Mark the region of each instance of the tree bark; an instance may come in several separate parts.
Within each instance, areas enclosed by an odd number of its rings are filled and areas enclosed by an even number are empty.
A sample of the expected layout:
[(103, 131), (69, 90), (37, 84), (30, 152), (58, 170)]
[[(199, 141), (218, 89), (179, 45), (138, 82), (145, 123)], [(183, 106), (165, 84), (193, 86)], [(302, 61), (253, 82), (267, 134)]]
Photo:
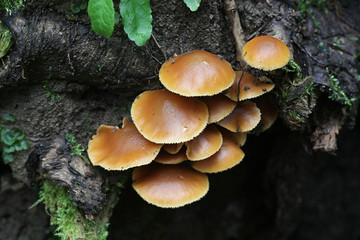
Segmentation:
[[(355, 239), (360, 233), (346, 224), (346, 220), (354, 217), (354, 223), (360, 223), (359, 207), (353, 203), (360, 198), (354, 192), (360, 179), (354, 170), (360, 170), (356, 158), (358, 150), (354, 143), (360, 138), (358, 126), (353, 133), (346, 130), (355, 128), (358, 106), (359, 84), (359, 5), (354, 1), (328, 1), (326, 10), (308, 5), (309, 13), (300, 14), (300, 1), (271, 0), (235, 1), (245, 41), (261, 35), (272, 35), (282, 40), (291, 50), (292, 58), (301, 68), (301, 75), (283, 70), (268, 72), (247, 68), (250, 73), (258, 77), (266, 76), (277, 85), (270, 95), (279, 107), (279, 120), (268, 133), (250, 136), (244, 148), (246, 155), (244, 162), (230, 172), (212, 176), (209, 196), (193, 205), (162, 215), (162, 211), (143, 202), (127, 184), (111, 222), (109, 239), (142, 237), (146, 233), (150, 239), (162, 237), (168, 239), (265, 239), (311, 239), (311, 233), (318, 239)], [(19, 153), (10, 165), (13, 177), (31, 187), (40, 179), (52, 179), (68, 189), (71, 198), (88, 219), (95, 219), (110, 200), (105, 195), (104, 184), (118, 181), (117, 174), (94, 167), (71, 155), (63, 137), (67, 133), (73, 133), (85, 147), (100, 124), (119, 125), (124, 116), (130, 117), (129, 110), (133, 99), (144, 90), (162, 88), (157, 75), (161, 64), (173, 55), (199, 49), (214, 53), (229, 61), (235, 70), (241, 70), (234, 36), (231, 27), (237, 24), (229, 20), (223, 1), (202, 1), (199, 10), (192, 13), (182, 1), (151, 1), (153, 24), (152, 37), (144, 47), (138, 47), (128, 39), (121, 25), (117, 25), (113, 36), (108, 40), (93, 32), (86, 12), (72, 13), (69, 2), (27, 0), (24, 10), (13, 11), (11, 15), (1, 11), (0, 20), (12, 33), (15, 42), (0, 66), (0, 115), (7, 113), (17, 116), (15, 123), (6, 123), (6, 127), (23, 129), (32, 148)], [(331, 209), (348, 204), (343, 210), (345, 217), (335, 222), (336, 232), (321, 233), (321, 225), (314, 220), (318, 217), (327, 225), (342, 211)], [(335, 195), (334, 202), (320, 202)], [(8, 217), (0, 212), (0, 220), (5, 221)], [(235, 191), (226, 189), (232, 185), (236, 187)], [(1, 199), (8, 190), (0, 191)], [(337, 157), (327, 153), (334, 153), (339, 148)], [(145, 230), (139, 232), (136, 223)], [(151, 222), (159, 222), (155, 228)], [(132, 215), (135, 210), (139, 215)]]

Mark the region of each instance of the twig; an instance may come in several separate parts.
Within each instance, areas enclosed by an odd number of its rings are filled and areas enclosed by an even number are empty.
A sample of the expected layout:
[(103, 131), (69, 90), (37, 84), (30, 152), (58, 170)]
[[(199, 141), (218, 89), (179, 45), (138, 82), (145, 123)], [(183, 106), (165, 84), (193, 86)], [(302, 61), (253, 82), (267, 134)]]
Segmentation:
[(243, 68), (246, 64), (243, 59), (242, 56), (242, 49), (245, 44), (244, 32), (242, 27), (236, 5), (235, 0), (223, 0), (225, 7), (226, 13), (230, 21), (233, 35), (235, 40), (236, 46), (236, 53), (237, 59), (240, 63), (240, 64)]
[(340, 13), (337, 1), (338, 0), (334, 0), (335, 10), (337, 17), (340, 17)]
[(163, 51), (162, 47), (161, 47), (153, 34), (153, 32), (151, 35), (154, 41), (157, 46), (161, 51), (163, 53), (164, 59), (164, 63), (167, 59), (167, 56), (165, 52)]

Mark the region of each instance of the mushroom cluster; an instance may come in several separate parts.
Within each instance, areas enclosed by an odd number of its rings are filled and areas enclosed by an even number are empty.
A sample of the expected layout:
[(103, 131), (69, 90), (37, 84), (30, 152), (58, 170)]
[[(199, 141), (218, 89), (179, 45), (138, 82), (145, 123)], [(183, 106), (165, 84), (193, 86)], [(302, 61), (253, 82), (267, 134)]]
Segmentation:
[(133, 187), (138, 194), (147, 202), (160, 207), (169, 208), (179, 207), (198, 200), (206, 194), (209, 188), (208, 173), (218, 173), (229, 169), (240, 163), (245, 155), (240, 147), (245, 143), (247, 134), (255, 129), (262, 131), (270, 127), (277, 117), (276, 109), (260, 96), (272, 90), (275, 84), (268, 82), (263, 82), (246, 72), (240, 71), (234, 71), (229, 63), (215, 55), (204, 51), (197, 50), (180, 55), (176, 55), (162, 65), (159, 74), (159, 78), (165, 89), (146, 91), (140, 94), (134, 101), (131, 108), (131, 120), (124, 118), (122, 128), (111, 126), (100, 126), (90, 142), (88, 148), (88, 154), (93, 165), (98, 165), (108, 170), (123, 170), (134, 168), (132, 175)]

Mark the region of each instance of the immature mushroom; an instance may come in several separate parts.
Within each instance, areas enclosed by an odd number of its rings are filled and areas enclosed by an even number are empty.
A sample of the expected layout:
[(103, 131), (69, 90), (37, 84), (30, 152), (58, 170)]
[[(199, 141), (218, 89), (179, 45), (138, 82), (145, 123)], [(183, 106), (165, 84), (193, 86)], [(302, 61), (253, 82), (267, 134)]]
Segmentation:
[(204, 196), (208, 191), (209, 187), (209, 183), (207, 175), (196, 171), (196, 170), (180, 165), (173, 165), (151, 164), (152, 165), (142, 166), (134, 169), (132, 177), (133, 181), (133, 187), (138, 194), (146, 201), (151, 204), (164, 208), (173, 208), (180, 207), (198, 200)]
[(276, 121), (278, 113), (278, 110), (275, 104), (271, 103), (267, 97), (263, 96), (257, 99), (256, 100), (256, 104), (259, 109), (260, 109), (261, 113), (261, 119), (259, 124), (256, 128), (255, 130), (259, 132), (262, 132), (270, 128), (275, 121)]
[(211, 96), (219, 93), (231, 86), (235, 78), (235, 73), (230, 64), (226, 60), (222, 59), (215, 55), (205, 51), (198, 50), (175, 56), (163, 64), (159, 73), (159, 78), (162, 84), (170, 91), (185, 96)]
[(238, 103), (236, 107), (232, 113), (217, 123), (219, 125), (233, 132), (247, 132), (253, 129), (257, 126), (261, 119), (261, 114), (260, 110), (256, 107), (256, 104), (250, 101), (246, 100), (247, 101), (242, 101)]
[(275, 84), (268, 82), (263, 82), (246, 72), (240, 71), (235, 71), (236, 75), (235, 81), (234, 82), (232, 86), (228, 89), (226, 91), (225, 95), (234, 101), (240, 101), (257, 97), (272, 90), (274, 88)]
[(145, 91), (136, 98), (132, 105), (131, 111), (131, 115), (135, 125), (141, 134), (147, 139), (156, 143), (164, 143), (168, 144), (173, 143), (179, 143), (189, 141), (201, 133), (206, 126), (208, 121), (208, 110), (206, 104), (195, 98), (189, 98), (181, 96), (164, 89), (161, 90)]
[(98, 128), (97, 133), (89, 142), (88, 147), (88, 156), (93, 165), (98, 165), (108, 170), (125, 170), (134, 167), (149, 164), (157, 155), (163, 145), (151, 142), (144, 138), (138, 131), (133, 123), (124, 117), (123, 126), (120, 130), (118, 127), (102, 125)]
[(224, 138), (230, 139), (231, 140), (239, 146), (243, 146), (245, 144), (247, 137), (247, 133), (245, 132), (232, 132), (225, 128), (221, 127), (220, 126), (219, 130)]
[(171, 154), (164, 150), (161, 150), (160, 152), (154, 160), (156, 162), (164, 164), (177, 164), (182, 162), (188, 160), (187, 156), (186, 155), (186, 150), (187, 149), (183, 148), (181, 150), (174, 154)]
[(196, 161), (204, 159), (209, 157), (217, 152), (220, 148), (223, 142), (222, 136), (221, 134), (214, 125), (209, 125), (200, 135), (196, 137), (192, 140), (185, 143), (186, 147), (187, 147), (186, 154), (189, 160)]
[(235, 142), (223, 135), (223, 143), (219, 151), (210, 157), (200, 161), (196, 161), (191, 163), (193, 168), (201, 172), (206, 173), (215, 173), (227, 170), (235, 166), (241, 162), (245, 155), (244, 153), (238, 146)]
[(246, 63), (252, 67), (263, 70), (268, 71), (274, 70), (282, 67), (286, 65), (290, 59), (291, 54), (288, 47), (280, 40), (276, 38), (269, 36), (259, 36), (247, 42), (243, 48), (242, 53), (243, 58), (246, 62)]
[(167, 152), (171, 154), (175, 154), (179, 152), (179, 151), (182, 147), (185, 144), (183, 143), (179, 143), (175, 144), (165, 144), (163, 147), (163, 149)]
[(222, 94), (218, 94), (213, 96), (209, 96), (198, 98), (202, 101), (207, 105), (209, 112), (209, 118), (208, 122), (211, 123), (217, 122), (224, 118), (232, 112), (236, 106), (236, 102), (233, 101), (226, 97)]

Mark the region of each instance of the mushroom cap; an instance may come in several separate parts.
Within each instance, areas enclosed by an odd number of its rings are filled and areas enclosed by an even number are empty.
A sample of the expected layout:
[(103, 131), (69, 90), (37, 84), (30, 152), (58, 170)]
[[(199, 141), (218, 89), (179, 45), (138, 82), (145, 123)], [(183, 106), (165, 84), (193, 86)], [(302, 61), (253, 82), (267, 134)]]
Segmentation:
[(173, 208), (180, 207), (198, 200), (204, 196), (208, 191), (209, 187), (209, 183), (207, 175), (185, 166), (177, 165), (150, 164), (152, 165), (142, 166), (134, 169), (132, 177), (133, 181), (133, 187), (138, 194), (146, 201), (151, 204), (164, 208)]
[(219, 125), (233, 132), (247, 132), (253, 129), (257, 126), (261, 119), (261, 113), (259, 109), (257, 108), (255, 103), (247, 100), (246, 101), (242, 101), (238, 103), (236, 107), (232, 113), (217, 123)]
[(219, 129), (220, 133), (221, 131), (222, 136), (233, 141), (234, 142), (239, 146), (243, 146), (245, 143), (247, 139), (247, 133), (245, 132), (232, 132), (225, 128), (221, 127)]
[(276, 105), (271, 102), (266, 96), (263, 96), (257, 99), (256, 100), (256, 104), (259, 109), (260, 109), (261, 113), (261, 119), (259, 125), (256, 129), (257, 131), (262, 132), (270, 128), (276, 120), (277, 119), (278, 111)]
[(289, 48), (280, 40), (276, 38), (269, 36), (261, 36), (254, 38), (245, 44), (242, 51), (242, 56), (246, 63), (255, 68), (260, 69), (267, 71), (274, 70), (282, 67), (286, 65), (290, 59), (291, 54)]
[(179, 143), (189, 141), (201, 133), (206, 126), (208, 121), (208, 110), (206, 104), (195, 98), (189, 98), (178, 95), (165, 89), (160, 90), (146, 91), (139, 95), (132, 104), (131, 115), (135, 125), (141, 134), (150, 141), (157, 143), (166, 143), (164, 144)]
[(196, 161), (204, 159), (209, 157), (217, 152), (220, 148), (223, 142), (222, 136), (218, 129), (213, 125), (209, 125), (200, 135), (196, 137), (192, 140), (185, 143), (186, 147), (187, 147), (186, 154), (189, 160), (194, 161)]
[(225, 60), (218, 57), (218, 56), (205, 51), (197, 50), (191, 52), (175, 56), (163, 64), (159, 73), (159, 78), (161, 82), (168, 90), (183, 96), (211, 96), (219, 93), (231, 86), (235, 78), (235, 73), (230, 64)]
[(94, 166), (98, 165), (108, 170), (125, 170), (134, 167), (149, 164), (158, 154), (162, 146), (161, 144), (157, 144), (149, 141), (142, 136), (131, 121), (125, 118), (123, 122), (123, 128), (119, 129), (118, 127), (102, 125), (97, 129), (97, 134), (92, 137), (88, 144), (88, 155), (90, 160)]
[[(225, 95), (234, 101), (240, 101), (257, 97), (272, 90), (274, 88), (275, 84), (268, 82), (263, 82), (258, 79), (250, 74), (246, 72), (240, 71), (235, 71), (236, 75), (235, 81), (234, 82), (232, 86), (228, 89), (226, 91)], [(238, 92), (239, 94), (239, 100), (238, 97)], [(239, 84), (238, 86), (240, 80), (240, 87)]]
[(224, 171), (229, 169), (235, 166), (241, 162), (245, 155), (244, 153), (238, 146), (235, 142), (223, 135), (223, 143), (219, 151), (210, 157), (200, 161), (196, 161), (191, 163), (192, 167), (197, 170), (204, 173), (215, 173)]
[(177, 164), (182, 162), (188, 160), (187, 155), (186, 157), (186, 152), (185, 148), (181, 148), (183, 149), (174, 154), (171, 154), (164, 150), (161, 150), (160, 152), (154, 160), (156, 162), (164, 164)]
[(218, 94), (213, 96), (209, 96), (198, 98), (202, 101), (207, 105), (209, 112), (209, 118), (208, 122), (211, 123), (217, 122), (224, 118), (232, 112), (236, 106), (236, 102), (233, 101), (226, 97), (222, 94)]
[(171, 154), (175, 154), (178, 153), (184, 144), (185, 143), (179, 143), (175, 144), (165, 144), (163, 147), (163, 149), (167, 152)]

